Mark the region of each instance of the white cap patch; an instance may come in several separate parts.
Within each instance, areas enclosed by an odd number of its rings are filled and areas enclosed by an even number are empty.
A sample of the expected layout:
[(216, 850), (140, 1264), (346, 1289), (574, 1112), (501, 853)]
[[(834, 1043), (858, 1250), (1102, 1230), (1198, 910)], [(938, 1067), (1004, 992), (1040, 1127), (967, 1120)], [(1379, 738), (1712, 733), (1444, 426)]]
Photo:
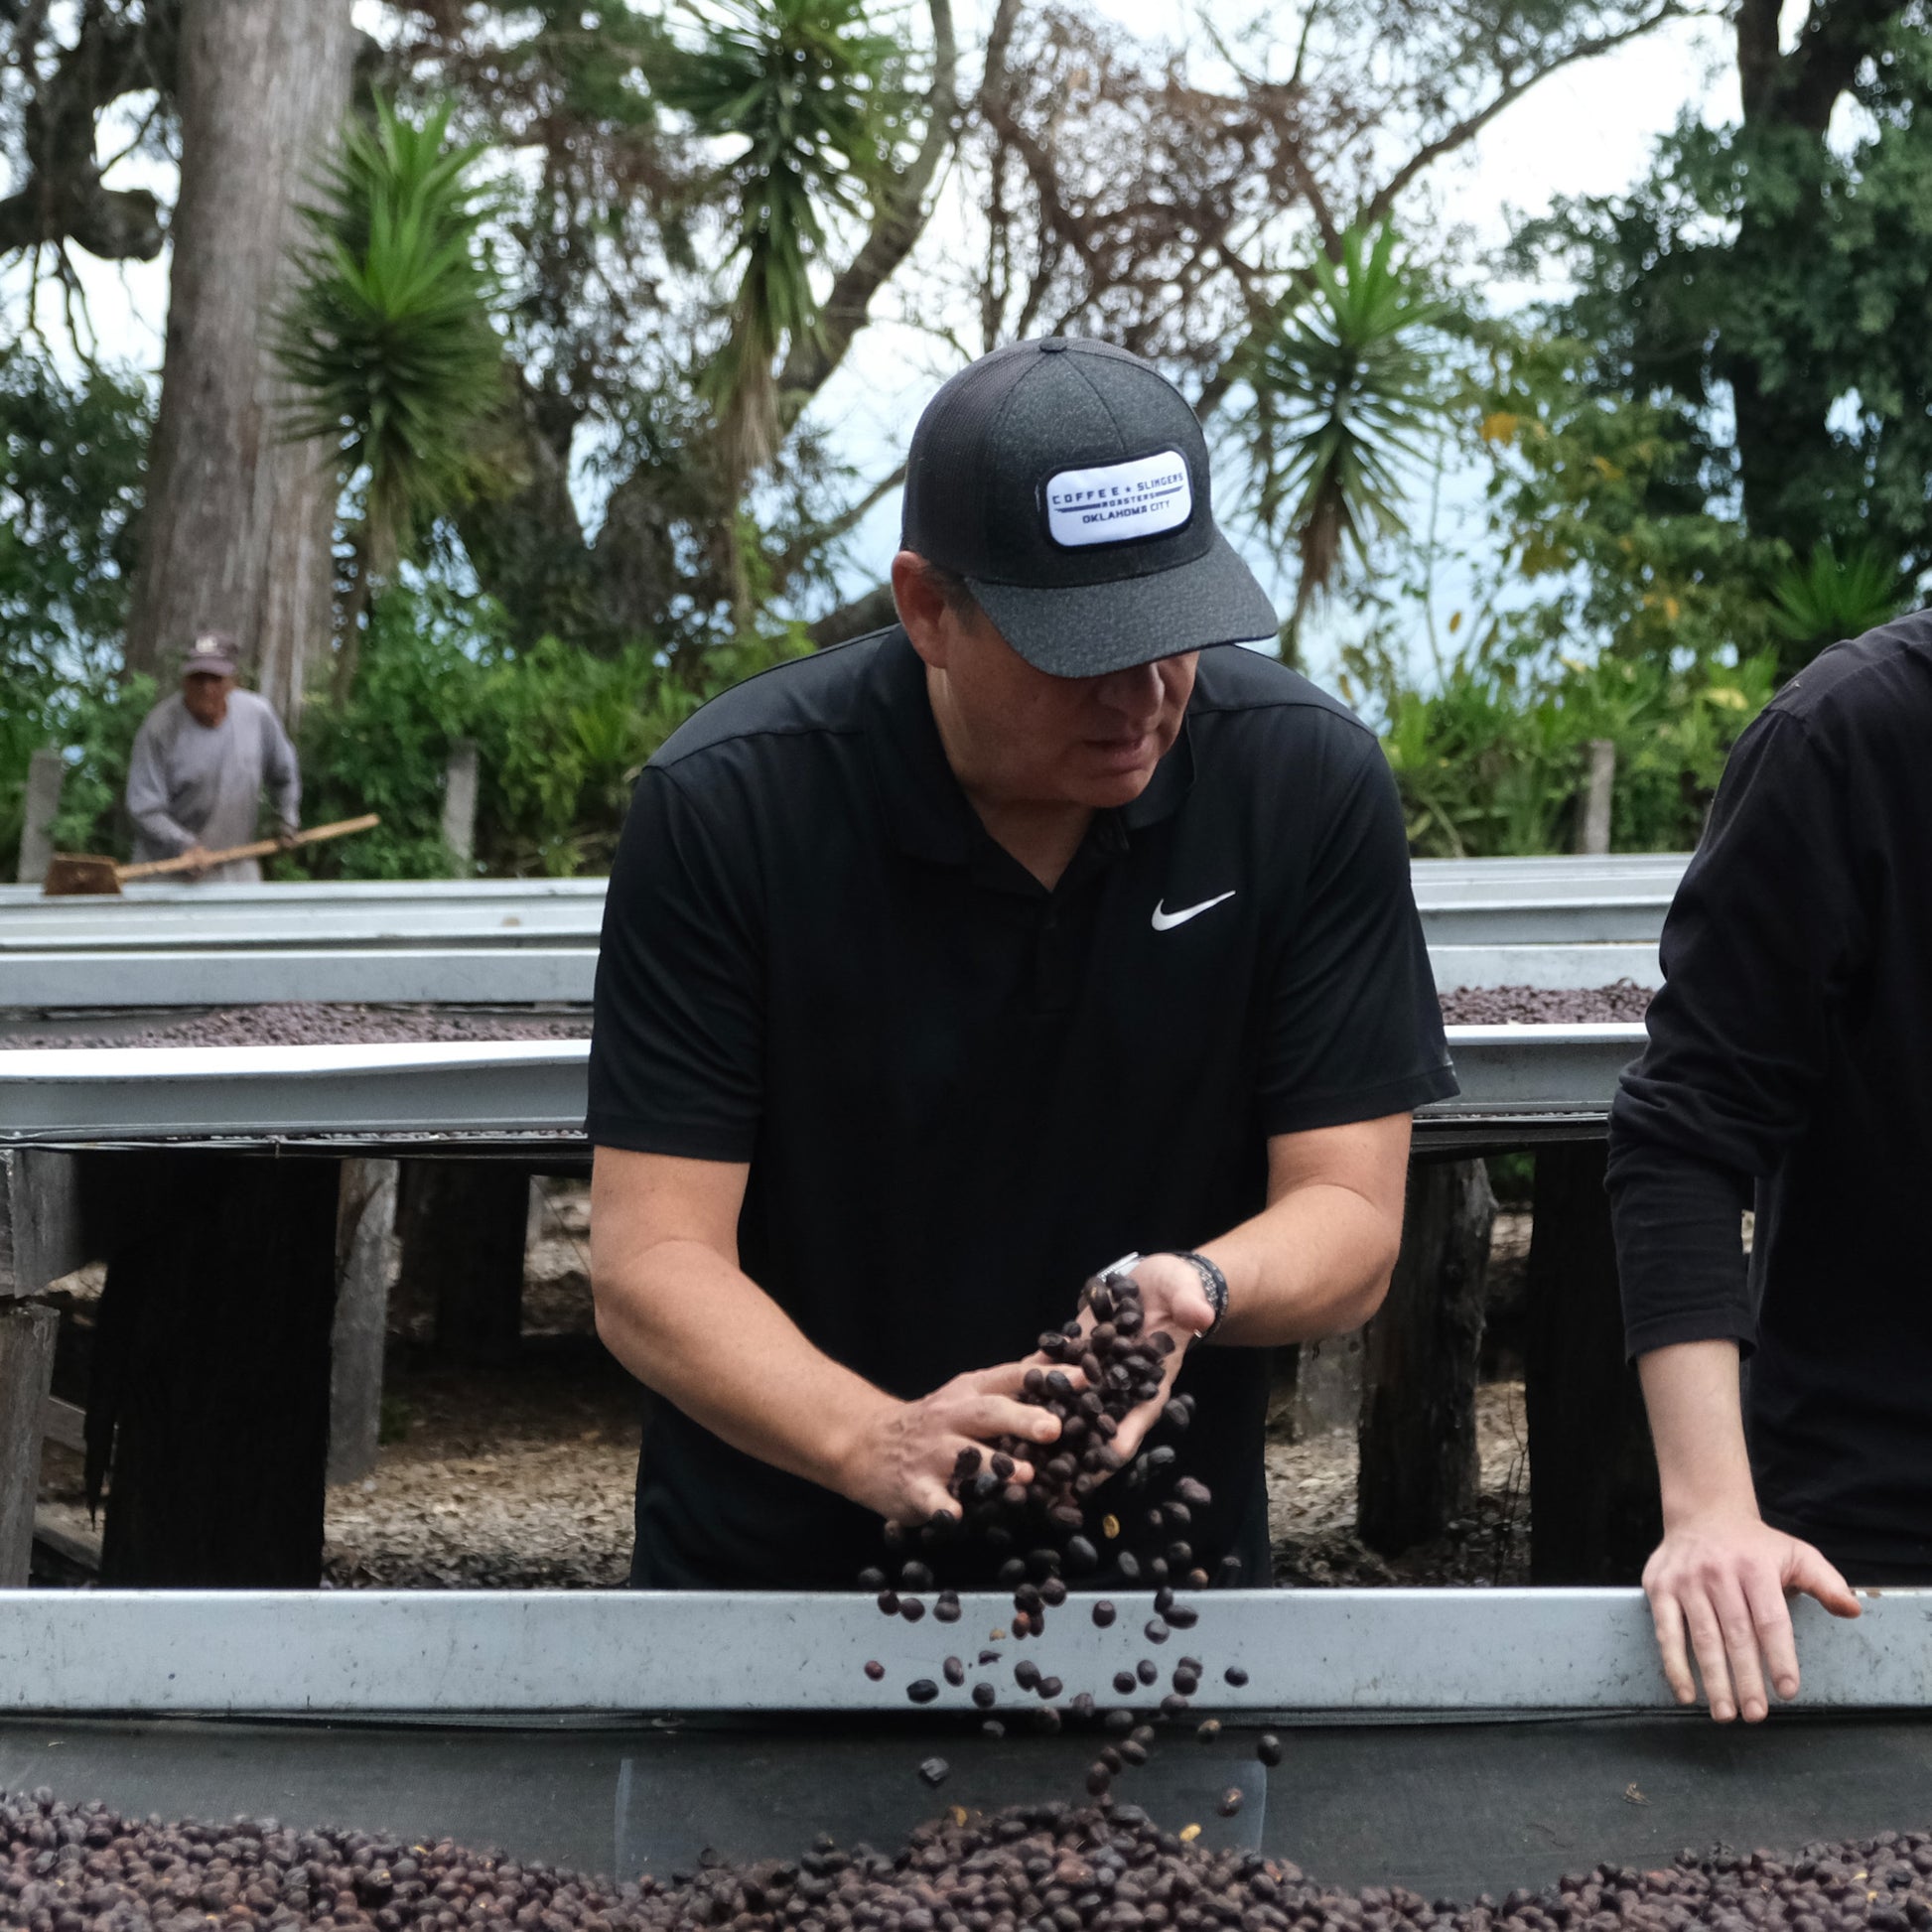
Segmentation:
[(1166, 452), (1109, 466), (1060, 472), (1050, 479), (1045, 489), (1049, 535), (1061, 547), (1087, 547), (1155, 536), (1179, 528), (1188, 521), (1192, 510), (1191, 483), (1185, 459), (1177, 452)]

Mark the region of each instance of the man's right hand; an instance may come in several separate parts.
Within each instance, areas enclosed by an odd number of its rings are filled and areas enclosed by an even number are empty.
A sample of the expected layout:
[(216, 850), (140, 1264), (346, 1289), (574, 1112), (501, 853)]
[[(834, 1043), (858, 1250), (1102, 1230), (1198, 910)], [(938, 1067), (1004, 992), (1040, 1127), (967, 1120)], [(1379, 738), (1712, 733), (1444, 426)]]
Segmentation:
[(1690, 1662), (1693, 1653), (1713, 1719), (1725, 1723), (1741, 1714), (1746, 1723), (1760, 1722), (1767, 1715), (1766, 1679), (1783, 1701), (1797, 1696), (1800, 1679), (1787, 1593), (1811, 1594), (1836, 1616), (1858, 1617), (1861, 1604), (1837, 1570), (1811, 1545), (1767, 1526), (1753, 1510), (1710, 1513), (1671, 1524), (1643, 1574), (1665, 1674), (1680, 1705), (1694, 1704), (1698, 1693)]
[(198, 862), (184, 866), (182, 876), (192, 882), (200, 881), (207, 869), (207, 862), (211, 855), (198, 841), (179, 856), (185, 861)]
[[(924, 1397), (906, 1403), (889, 1400), (869, 1411), (840, 1460), (839, 1492), (896, 1524), (914, 1527), (943, 1512), (957, 1516), (961, 1509), (949, 1486), (961, 1449), (977, 1447), (990, 1459), (992, 1440), (1006, 1436), (1047, 1447), (1059, 1438), (1060, 1421), (1042, 1408), (1018, 1400), (1030, 1363), (1014, 1363), (959, 1375)], [(1033, 1464), (1017, 1458), (1014, 1479), (1025, 1484), (1034, 1478)]]

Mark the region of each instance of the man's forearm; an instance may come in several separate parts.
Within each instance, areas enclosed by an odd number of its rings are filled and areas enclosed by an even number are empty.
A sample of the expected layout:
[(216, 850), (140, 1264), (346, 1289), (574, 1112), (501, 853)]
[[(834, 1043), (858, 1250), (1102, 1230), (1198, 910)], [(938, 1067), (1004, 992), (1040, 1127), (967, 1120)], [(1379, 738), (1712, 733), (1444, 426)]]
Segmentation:
[(1288, 1192), (1256, 1216), (1200, 1250), (1221, 1268), (1229, 1283), (1228, 1310), (1213, 1341), (1240, 1346), (1271, 1346), (1347, 1332), (1371, 1316), (1385, 1293), (1400, 1245), (1400, 1225), (1356, 1191), (1341, 1185), (1315, 1183)]
[(848, 1488), (851, 1448), (868, 1422), (895, 1404), (893, 1398), (819, 1351), (765, 1293), (715, 1250), (696, 1240), (665, 1240), (610, 1270), (597, 1270), (597, 1322), (601, 1339), (634, 1376), (715, 1435), (750, 1455), (842, 1493)]
[(1712, 1339), (1687, 1342), (1650, 1351), (1639, 1358), (1639, 1371), (1656, 1453), (1666, 1529), (1700, 1517), (1758, 1513), (1741, 1416), (1738, 1347), (1732, 1340)]
[(130, 816), (142, 840), (175, 856), (192, 850), (199, 842), (197, 835), (183, 826), (163, 809), (140, 811), (130, 809)]

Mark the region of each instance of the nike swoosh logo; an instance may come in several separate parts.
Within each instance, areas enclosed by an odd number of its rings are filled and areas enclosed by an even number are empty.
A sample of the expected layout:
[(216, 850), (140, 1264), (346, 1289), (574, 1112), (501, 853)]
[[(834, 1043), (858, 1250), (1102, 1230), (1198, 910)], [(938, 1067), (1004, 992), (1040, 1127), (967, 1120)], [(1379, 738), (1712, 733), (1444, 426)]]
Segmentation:
[(1236, 890), (1231, 891), (1171, 913), (1165, 910), (1164, 902), (1158, 903), (1152, 915), (1152, 925), (1157, 932), (1166, 931), (1186, 922), (1202, 912), (1236, 896)]

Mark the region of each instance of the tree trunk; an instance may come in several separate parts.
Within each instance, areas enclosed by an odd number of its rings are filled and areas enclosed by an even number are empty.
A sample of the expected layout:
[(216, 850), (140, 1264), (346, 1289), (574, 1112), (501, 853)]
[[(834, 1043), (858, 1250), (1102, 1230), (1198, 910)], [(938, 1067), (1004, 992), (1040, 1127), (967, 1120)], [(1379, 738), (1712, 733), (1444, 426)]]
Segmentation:
[(1411, 1164), (1403, 1241), (1386, 1302), (1364, 1330), (1364, 1393), (1359, 1422), (1358, 1530), (1365, 1545), (1384, 1554), (1395, 1554), (1443, 1533), (1450, 1521), (1475, 1507), (1479, 1483), (1474, 1401), (1489, 1244), (1496, 1203), (1481, 1160)]
[(331, 636), (335, 482), (327, 453), (318, 444), (287, 441), (270, 336), (297, 230), (295, 214), (349, 104), (353, 39), (348, 0), (184, 0), (178, 87), (183, 145), (161, 405), (151, 455), (140, 558), (126, 641), (129, 669), (166, 672), (199, 627), (232, 630), (258, 689), (292, 726), (300, 708), (308, 656)]

